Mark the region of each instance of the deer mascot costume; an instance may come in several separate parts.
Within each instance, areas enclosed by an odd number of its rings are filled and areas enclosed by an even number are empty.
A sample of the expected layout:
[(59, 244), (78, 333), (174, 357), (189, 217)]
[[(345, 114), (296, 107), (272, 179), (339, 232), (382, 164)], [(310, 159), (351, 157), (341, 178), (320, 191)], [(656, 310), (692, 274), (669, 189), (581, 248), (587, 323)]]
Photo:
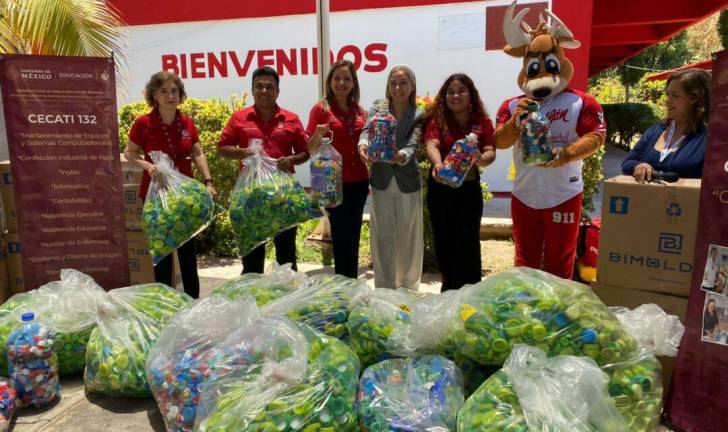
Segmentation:
[[(580, 44), (564, 24), (554, 15), (547, 11), (553, 24), (549, 25), (541, 17), (539, 25), (533, 30), (523, 20), (529, 9), (524, 9), (514, 17), (515, 0), (507, 10), (504, 20), (504, 31), (507, 44), (504, 49), (505, 54), (523, 59), (523, 66), (518, 76), (518, 84), (525, 94), (506, 100), (498, 110), (495, 137), (497, 148), (504, 149), (514, 146), (513, 155), (516, 172), (512, 202), (513, 231), (516, 248), (516, 265), (543, 269), (550, 273), (565, 278), (571, 278), (574, 265), (583, 191), (582, 160), (596, 152), (604, 142), (606, 129), (602, 108), (594, 98), (580, 91), (567, 88), (574, 72), (573, 65), (564, 55), (564, 48), (578, 48)], [(539, 103), (539, 109), (550, 121), (550, 139), (555, 149), (556, 159), (541, 166), (529, 166), (523, 163), (523, 149), (520, 143), (521, 123), (527, 113), (528, 104), (533, 101)]]

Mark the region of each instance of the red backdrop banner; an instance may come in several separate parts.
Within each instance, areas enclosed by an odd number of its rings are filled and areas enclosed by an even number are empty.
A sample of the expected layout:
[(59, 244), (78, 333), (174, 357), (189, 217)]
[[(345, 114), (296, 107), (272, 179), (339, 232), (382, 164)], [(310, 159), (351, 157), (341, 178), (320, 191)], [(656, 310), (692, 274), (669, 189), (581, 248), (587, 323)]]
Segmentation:
[(680, 347), (673, 383), (666, 408), (673, 423), (679, 428), (693, 432), (728, 432), (728, 279), (728, 181), (728, 51), (721, 51), (714, 62), (708, 140), (701, 189), (700, 206), (692, 286), (686, 319), (686, 331)]
[(26, 289), (33, 289), (49, 281), (58, 279), (60, 268), (73, 268), (88, 274), (106, 289), (129, 285), (129, 276), (120, 169), (114, 64), (112, 60), (103, 58), (16, 55), (3, 55), (0, 59), (0, 81), (15, 195), (24, 277)]

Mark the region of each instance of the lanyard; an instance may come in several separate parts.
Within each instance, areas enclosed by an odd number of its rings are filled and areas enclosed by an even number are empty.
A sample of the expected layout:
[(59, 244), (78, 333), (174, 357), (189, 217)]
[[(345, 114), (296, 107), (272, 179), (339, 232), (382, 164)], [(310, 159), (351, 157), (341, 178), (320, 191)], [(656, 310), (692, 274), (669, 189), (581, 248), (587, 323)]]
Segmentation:
[(676, 150), (683, 138), (682, 136), (677, 140), (673, 144), (672, 140), (676, 129), (676, 124), (674, 120), (670, 123), (670, 129), (667, 136), (663, 150), (662, 149), (660, 153), (659, 162), (662, 163), (666, 158), (669, 154)]

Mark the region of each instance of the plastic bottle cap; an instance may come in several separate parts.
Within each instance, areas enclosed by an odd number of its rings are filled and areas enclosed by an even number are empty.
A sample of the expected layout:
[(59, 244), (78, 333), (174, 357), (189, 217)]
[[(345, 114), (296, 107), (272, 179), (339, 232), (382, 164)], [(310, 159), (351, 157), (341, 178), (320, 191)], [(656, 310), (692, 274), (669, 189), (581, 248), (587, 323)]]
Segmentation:
[(33, 312), (28, 312), (21, 315), (21, 320), (24, 322), (34, 321), (35, 316)]
[(528, 112), (535, 112), (539, 111), (539, 105), (537, 102), (531, 101), (533, 102), (528, 103)]

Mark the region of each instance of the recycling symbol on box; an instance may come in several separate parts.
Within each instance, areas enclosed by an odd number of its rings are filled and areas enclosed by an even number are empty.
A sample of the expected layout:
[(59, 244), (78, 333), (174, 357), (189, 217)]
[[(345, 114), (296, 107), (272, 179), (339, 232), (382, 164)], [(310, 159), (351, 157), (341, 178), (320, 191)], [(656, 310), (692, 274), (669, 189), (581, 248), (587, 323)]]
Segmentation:
[(682, 209), (679, 203), (675, 202), (673, 202), (668, 205), (666, 211), (669, 216), (676, 217), (680, 216), (682, 213)]

